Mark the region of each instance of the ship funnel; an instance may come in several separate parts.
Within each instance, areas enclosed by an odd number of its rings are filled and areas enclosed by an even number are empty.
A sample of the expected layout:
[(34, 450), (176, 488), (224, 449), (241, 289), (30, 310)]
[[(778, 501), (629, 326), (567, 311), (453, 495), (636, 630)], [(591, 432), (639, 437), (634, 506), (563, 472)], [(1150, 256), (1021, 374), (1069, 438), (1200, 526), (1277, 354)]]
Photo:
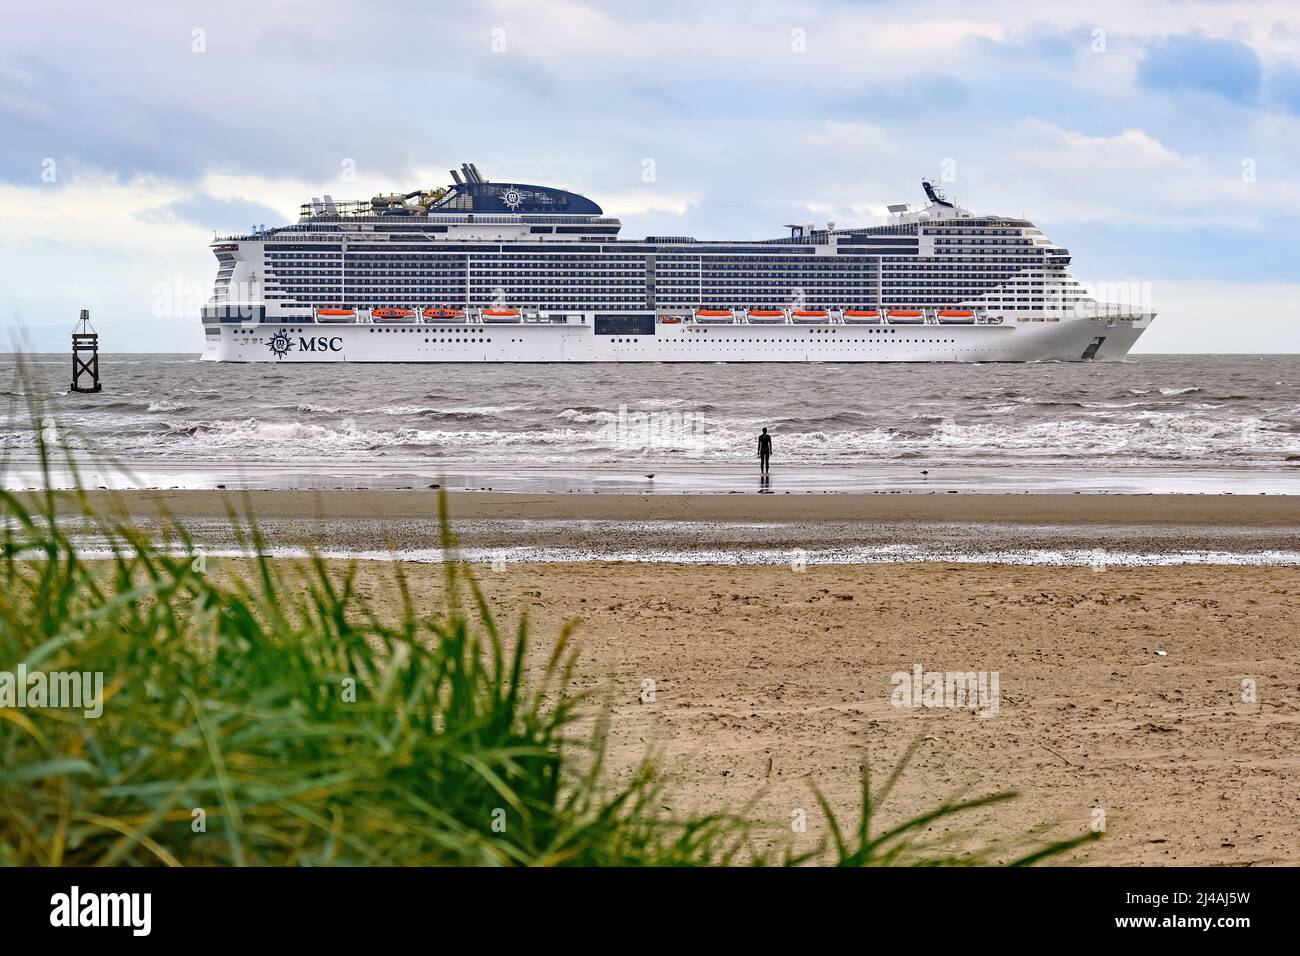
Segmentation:
[(456, 185), (464, 185), (461, 177), (457, 170), (453, 169), (449, 171)]
[(474, 175), (475, 181), (480, 183), (485, 181), (481, 175), (475, 163), (468, 164)]
[(477, 183), (481, 181), (473, 167), (471, 163), (463, 163), (461, 169), (468, 183)]
[(937, 190), (930, 181), (923, 178), (921, 182), (928, 199), (933, 203), (945, 206), (952, 207), (953, 203), (947, 200), (943, 193)]

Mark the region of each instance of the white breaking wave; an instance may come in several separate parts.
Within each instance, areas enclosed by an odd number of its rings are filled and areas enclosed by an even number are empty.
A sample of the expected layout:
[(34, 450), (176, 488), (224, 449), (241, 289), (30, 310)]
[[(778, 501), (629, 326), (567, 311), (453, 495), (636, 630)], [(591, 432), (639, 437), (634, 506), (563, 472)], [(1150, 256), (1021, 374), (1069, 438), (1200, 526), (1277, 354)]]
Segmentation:
[[(1130, 568), (1205, 565), (1272, 567), (1300, 567), (1300, 552), (1283, 550), (1242, 551), (1188, 550), (1165, 552), (1125, 552), (1094, 549), (1014, 549), (991, 551), (905, 545), (889, 545), (806, 551), (802, 556), (808, 566), (941, 562), (945, 563), (1094, 568), (1099, 574)], [(515, 546), (500, 548), (461, 548), (452, 553), (455, 560), (484, 565), (503, 558), (508, 564), (602, 562), (742, 566), (762, 565), (771, 566), (789, 565), (791, 549), (685, 550), (666, 548), (603, 551), (584, 548)], [(322, 558), (442, 564), (447, 555), (440, 547), (392, 551), (329, 549), (318, 552)], [(293, 547), (271, 547), (262, 552), (275, 557), (304, 558), (311, 556), (309, 550)], [(246, 549), (214, 549), (204, 552), (212, 557), (251, 557), (254, 551)], [(87, 546), (78, 548), (78, 555), (90, 559), (110, 557), (108, 549)], [(176, 556), (189, 553), (175, 549)]]
[[(777, 454), (787, 461), (812, 463), (916, 456), (1057, 459), (1122, 455), (1131, 460), (1165, 460), (1209, 454), (1230, 458), (1300, 453), (1300, 433), (1281, 431), (1276, 425), (1252, 416), (1234, 420), (1215, 420), (1165, 412), (1141, 412), (1122, 422), (1080, 419), (1013, 424), (1004, 420), (964, 423), (947, 418), (903, 428), (776, 430)], [(255, 448), (272, 457), (292, 456), (296, 451), (340, 452), (382, 449), (435, 449), (441, 457), (491, 461), (496, 451), (508, 460), (529, 449), (542, 453), (559, 448), (604, 454), (595, 460), (614, 460), (650, 449), (671, 453), (675, 431), (623, 427), (613, 412), (582, 412), (569, 409), (557, 415), (574, 427), (503, 429), (390, 428), (364, 427), (351, 418), (328, 424), (266, 421), (254, 418), (179, 423), (164, 433), (141, 436), (141, 440), (159, 447), (199, 450)], [(748, 456), (759, 426), (754, 420), (694, 418), (678, 449), (718, 460)]]

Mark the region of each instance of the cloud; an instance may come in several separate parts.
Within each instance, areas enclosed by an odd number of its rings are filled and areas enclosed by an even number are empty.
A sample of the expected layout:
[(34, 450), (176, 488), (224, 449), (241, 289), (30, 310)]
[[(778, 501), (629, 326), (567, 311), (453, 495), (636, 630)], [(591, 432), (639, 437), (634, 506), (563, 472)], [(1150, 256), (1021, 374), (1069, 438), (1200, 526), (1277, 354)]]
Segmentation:
[(971, 54), (975, 56), (995, 56), (1004, 60), (1015, 61), (1030, 57), (1047, 61), (1058, 65), (1069, 61), (1089, 49), (1094, 39), (1093, 30), (1098, 28), (1080, 27), (1065, 29), (1037, 22), (1020, 31), (1012, 32), (1000, 38), (981, 36), (972, 37), (969, 45)]
[(1017, 179), (1012, 184), (1000, 183), (985, 164), (976, 164), (973, 177), (994, 192), (1006, 213), (1035, 209), (1044, 221), (1058, 221), (1162, 224), (1181, 229), (1215, 224), (1240, 229), (1258, 228), (1263, 217), (1292, 214), (1300, 210), (1300, 192), (1295, 185), (1276, 180), (1265, 187), (1243, 175), (1241, 162), (1237, 157), (1218, 163), (1178, 152), (1143, 129), (1128, 129), (1113, 135), (1094, 136), (1035, 119), (1021, 123), (1015, 129)]
[(891, 83), (865, 82), (860, 93), (840, 99), (835, 107), (837, 113), (876, 120), (881, 118), (926, 116), (961, 109), (967, 105), (970, 98), (970, 88), (953, 74), (938, 72), (926, 72)]
[(186, 224), (167, 212), (168, 208), (191, 197), (184, 185), (159, 177), (138, 176), (125, 180), (105, 174), (88, 174), (61, 176), (55, 183), (27, 186), (0, 183), (0, 207), (7, 211), (0, 219), (0, 240), (17, 244), (23, 241), (47, 241), (70, 247), (97, 246), (143, 247), (178, 241), (206, 241), (211, 231)]
[(618, 193), (605, 193), (598, 202), (607, 216), (644, 216), (659, 214), (683, 215), (693, 203), (698, 201), (696, 197), (643, 190), (634, 192)]
[(1139, 83), (1149, 89), (1170, 93), (1208, 93), (1239, 104), (1251, 104), (1257, 100), (1261, 89), (1262, 69), (1259, 56), (1253, 47), (1239, 40), (1210, 38), (1197, 34), (1167, 36), (1147, 47), (1139, 64), (1138, 75)]
[(239, 199), (221, 199), (202, 193), (198, 193), (173, 202), (159, 209), (150, 210), (141, 215), (146, 222), (163, 222), (173, 219), (189, 222), (202, 228), (225, 234), (249, 231), (253, 224), (279, 224), (283, 215), (276, 210), (262, 204)]
[(1300, 67), (1290, 64), (1284, 64), (1269, 75), (1267, 90), (1271, 100), (1277, 103), (1281, 109), (1294, 115), (1300, 116)]
[[(1240, 354), (1300, 353), (1300, 326), (1277, 304), (1300, 301), (1300, 284), (1292, 282), (1249, 283), (1196, 279), (1154, 282), (1152, 296), (1157, 318), (1139, 341), (1134, 353), (1167, 353), (1216, 352)], [(1225, 331), (1225, 323), (1231, 324), (1231, 332)], [(1248, 315), (1250, 321), (1239, 321)]]

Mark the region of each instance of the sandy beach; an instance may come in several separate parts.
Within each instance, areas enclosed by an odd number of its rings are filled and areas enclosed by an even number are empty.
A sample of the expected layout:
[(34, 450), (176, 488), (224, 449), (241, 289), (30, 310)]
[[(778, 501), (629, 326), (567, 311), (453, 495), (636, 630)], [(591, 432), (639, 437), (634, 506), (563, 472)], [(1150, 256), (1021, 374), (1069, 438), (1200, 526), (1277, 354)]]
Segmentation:
[[(587, 563), (510, 565), (501, 574), (479, 566), (476, 575), (505, 633), (527, 614), (537, 665), (547, 657), (564, 622), (577, 618), (578, 687), (607, 697), (612, 714), (613, 766), (625, 774), (651, 751), (673, 778), (672, 804), (704, 810), (749, 808), (772, 842), (787, 836), (792, 812), (806, 809), (810, 827), (794, 844), (807, 849), (824, 833), (807, 781), (815, 780), (845, 819), (855, 819), (859, 768), (868, 753), (880, 780), (918, 736), (921, 748), (882, 814), (882, 824), (924, 811), (956, 792), (974, 796), (1012, 788), (1022, 797), (964, 821), (985, 836), (1010, 837), (1044, 824), (1060, 836), (1082, 832), (1104, 810), (1107, 836), (1074, 855), (1085, 864), (1276, 865), (1300, 861), (1295, 824), (1300, 767), (1294, 743), (1300, 712), (1300, 667), (1294, 654), (1300, 603), (1300, 571), (1289, 568), (1172, 567), (1094, 572), (1087, 569), (927, 564), (788, 568)], [(924, 670), (999, 672), (998, 715), (981, 719), (970, 710), (894, 707), (892, 674)], [(359, 592), (395, 616), (398, 599), (390, 563), (361, 562)], [(441, 602), (441, 573), (430, 565), (404, 565), (418, 607), (435, 613)], [(221, 574), (246, 574), (244, 560), (217, 561)], [(1244, 679), (1257, 687), (1255, 703), (1242, 702)]]
[[(1075, 854), (1089, 864), (1283, 864), (1300, 859), (1295, 826), (1300, 766), (1293, 743), (1300, 716), (1300, 669), (1294, 645), (1300, 626), (1300, 568), (1252, 560), (1236, 567), (1202, 559), (1166, 566), (1044, 566), (1037, 561), (795, 562), (744, 558), (804, 545), (813, 556), (848, 537), (868, 554), (900, 537), (967, 551), (997, 542), (1011, 554), (1063, 553), (1099, 542), (1155, 556), (1205, 547), (1245, 556), (1297, 551), (1298, 501), (1277, 496), (883, 495), (519, 495), (456, 493), (448, 499), (459, 535), (481, 547), (467, 556), (507, 633), (527, 614), (540, 663), (566, 620), (578, 619), (579, 686), (609, 697), (615, 766), (624, 773), (653, 751), (674, 780), (673, 803), (700, 809), (750, 809), (772, 841), (784, 838), (793, 812), (807, 809), (811, 825), (795, 844), (809, 847), (822, 832), (807, 780), (812, 778), (850, 819), (865, 755), (882, 776), (918, 736), (922, 745), (881, 820), (923, 811), (951, 794), (1018, 790), (1021, 799), (965, 821), (985, 835), (1007, 837), (1047, 824), (1057, 836), (1082, 832), (1103, 812), (1107, 837)], [(265, 492), (244, 495), (203, 492), (94, 493), (93, 504), (150, 522), (164, 511), (187, 522), (202, 548), (230, 544), (227, 511), (253, 508), (272, 546), (315, 545), (355, 552), (425, 553), (436, 546), (437, 492)], [(895, 706), (893, 674), (923, 671), (997, 673), (1000, 691), (996, 716), (980, 717), (970, 708)], [(385, 613), (397, 613), (392, 561), (360, 561), (360, 590)], [(488, 551), (541, 543), (600, 558), (560, 563), (513, 559), (486, 564)], [(442, 599), (437, 566), (408, 560), (402, 564), (420, 608), (435, 613)], [(246, 558), (213, 558), (218, 574), (246, 574)], [(619, 560), (598, 548), (611, 534), (636, 560)], [(686, 563), (663, 557), (682, 553), (706, 557)]]

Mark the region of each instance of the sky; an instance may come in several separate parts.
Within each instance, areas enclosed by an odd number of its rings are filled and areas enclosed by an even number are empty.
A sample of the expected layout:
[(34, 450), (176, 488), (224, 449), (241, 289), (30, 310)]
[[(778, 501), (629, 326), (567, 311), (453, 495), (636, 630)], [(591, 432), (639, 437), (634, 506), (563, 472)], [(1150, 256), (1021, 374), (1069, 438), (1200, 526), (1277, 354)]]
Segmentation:
[(317, 0), (76, 2), (0, 0), (0, 346), (64, 350), (79, 309), (89, 308), (104, 350), (199, 351), (198, 311), (215, 278), (212, 236), (296, 221), (300, 203), (327, 193), (340, 200), (449, 184), (448, 170), (470, 160), (491, 180), (559, 186), (587, 195), (624, 221), (623, 236), (691, 235), (704, 239), (752, 239), (784, 235), (783, 222), (878, 225), (888, 203), (922, 201), (919, 179), (931, 176), (973, 212), (1026, 216), (1074, 254), (1073, 274), (1095, 288), (1138, 290), (1160, 314), (1135, 352), (1300, 352), (1300, 267), (1296, 258), (1300, 189), (1300, 4), (1293, 2), (855, 2), (494, 0), (456, 3)]

